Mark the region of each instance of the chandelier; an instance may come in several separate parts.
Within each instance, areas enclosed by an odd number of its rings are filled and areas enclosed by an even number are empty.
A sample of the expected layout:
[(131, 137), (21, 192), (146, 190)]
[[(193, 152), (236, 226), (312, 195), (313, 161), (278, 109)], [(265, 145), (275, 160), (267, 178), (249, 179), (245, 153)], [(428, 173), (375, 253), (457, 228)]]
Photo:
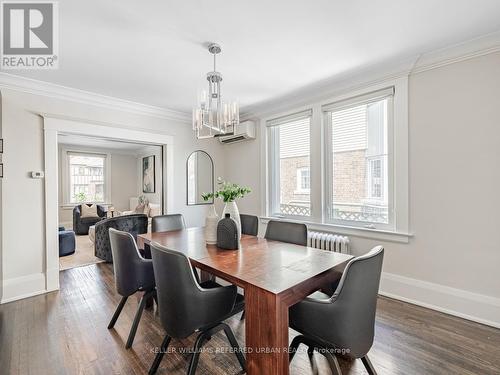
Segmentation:
[(216, 70), (216, 55), (221, 52), (221, 46), (215, 43), (211, 43), (208, 47), (208, 51), (213, 55), (214, 64), (213, 71), (207, 73), (206, 77), (208, 82), (208, 91), (202, 89), (198, 94), (198, 103), (197, 107), (193, 109), (193, 129), (198, 139), (209, 138), (233, 134), (235, 125), (239, 124), (239, 106), (237, 102), (222, 102), (221, 91), (222, 74)]

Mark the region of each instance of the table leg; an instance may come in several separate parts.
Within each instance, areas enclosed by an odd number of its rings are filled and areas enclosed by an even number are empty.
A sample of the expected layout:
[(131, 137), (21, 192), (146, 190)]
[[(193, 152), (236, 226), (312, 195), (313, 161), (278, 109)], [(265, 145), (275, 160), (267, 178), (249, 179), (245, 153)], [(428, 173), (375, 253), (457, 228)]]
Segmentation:
[(247, 374), (252, 375), (289, 375), (288, 337), (288, 307), (279, 296), (259, 288), (255, 287), (247, 287), (245, 290), (245, 324), (247, 355)]

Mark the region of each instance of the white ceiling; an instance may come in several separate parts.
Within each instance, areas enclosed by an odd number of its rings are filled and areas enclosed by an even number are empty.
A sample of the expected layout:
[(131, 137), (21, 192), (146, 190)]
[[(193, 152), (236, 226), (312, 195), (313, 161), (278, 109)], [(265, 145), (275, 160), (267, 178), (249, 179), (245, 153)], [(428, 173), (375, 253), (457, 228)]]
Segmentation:
[(8, 71), (14, 74), (146, 104), (188, 112), (196, 100), (197, 89), (205, 87), (205, 73), (211, 69), (212, 59), (205, 47), (207, 42), (214, 41), (222, 45), (223, 50), (218, 60), (218, 70), (224, 75), (223, 96), (238, 99), (243, 107), (274, 99), (305, 86), (355, 70), (382, 63), (410, 57), (500, 30), (500, 0), (350, 0), (317, 0), (313, 1), (267, 0), (238, 1), (230, 0), (150, 1), (122, 0), (118, 2), (97, 0), (75, 1), (59, 1), (60, 15), (60, 40), (59, 69), (54, 71)]

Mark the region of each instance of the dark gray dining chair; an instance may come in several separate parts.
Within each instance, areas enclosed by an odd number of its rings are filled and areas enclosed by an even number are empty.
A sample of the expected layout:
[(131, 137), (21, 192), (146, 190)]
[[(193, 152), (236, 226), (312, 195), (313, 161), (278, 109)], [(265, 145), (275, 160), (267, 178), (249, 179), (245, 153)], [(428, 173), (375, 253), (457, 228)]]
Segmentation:
[(289, 243), (306, 246), (307, 244), (307, 226), (304, 224), (288, 222), (282, 221), (270, 220), (267, 225), (265, 236), (266, 239), (279, 241)]
[(185, 223), (184, 218), (182, 214), (170, 214), (166, 215), (154, 216), (152, 219), (152, 229), (151, 227), (152, 232), (162, 232), (178, 230), (185, 228)]
[(258, 217), (256, 216), (244, 214), (240, 214), (241, 229), (241, 233), (244, 234), (248, 235), (257, 236), (258, 232)]
[(113, 259), (114, 274), (116, 289), (118, 293), (122, 298), (107, 328), (112, 330), (129, 296), (133, 295), (137, 292), (144, 292), (137, 309), (131, 329), (126, 344), (127, 349), (132, 346), (140, 319), (146, 303), (151, 297), (156, 298), (155, 284), (152, 261), (141, 257), (133, 236), (129, 233), (110, 228), (109, 234)]
[(312, 354), (314, 350), (319, 352), (327, 358), (333, 373), (342, 375), (336, 354), (342, 355), (354, 359), (360, 358), (369, 374), (377, 374), (367, 355), (373, 343), (377, 298), (382, 267), (384, 250), (382, 246), (377, 246), (365, 255), (352, 259), (347, 265), (335, 292), (331, 297), (318, 291), (290, 308), (289, 313), (290, 327), (302, 334), (293, 339), (290, 348), (290, 359), (291, 361), (299, 345), (304, 343), (308, 348), (308, 353)]
[[(160, 215), (152, 217), (151, 230), (152, 233), (159, 232), (166, 232), (171, 231), (180, 230), (185, 228), (185, 223), (184, 218), (182, 214), (168, 214), (166, 215)], [(143, 254), (146, 259), (151, 259), (151, 252), (149, 244), (144, 244)]]
[[(153, 233), (158, 232), (166, 232), (180, 230), (185, 228), (185, 222), (184, 218), (182, 214), (169, 214), (163, 215), (156, 216), (152, 218), (152, 225), (151, 230)], [(151, 259), (151, 252), (150, 245), (146, 244), (144, 246), (144, 256), (149, 259)], [(196, 268), (195, 269), (193, 265), (193, 270), (198, 281), (199, 277)]]
[(230, 327), (222, 321), (243, 310), (244, 306), (244, 297), (238, 294), (236, 286), (232, 285), (223, 287), (212, 281), (199, 284), (195, 277), (188, 258), (182, 253), (168, 249), (156, 243), (151, 244), (153, 264), (157, 289), (159, 314), (161, 323), (166, 332), (165, 337), (148, 373), (155, 374), (171, 340), (186, 338), (196, 332), (200, 332), (195, 342), (188, 370), (189, 375), (195, 374), (201, 349), (204, 343), (218, 331), (224, 331), (244, 371), (246, 361)]

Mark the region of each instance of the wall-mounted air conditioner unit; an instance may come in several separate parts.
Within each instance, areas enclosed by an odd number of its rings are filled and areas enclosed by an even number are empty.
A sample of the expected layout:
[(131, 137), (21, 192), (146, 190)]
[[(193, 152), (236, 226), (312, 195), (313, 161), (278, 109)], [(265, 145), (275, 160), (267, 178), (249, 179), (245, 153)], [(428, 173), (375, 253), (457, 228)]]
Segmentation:
[(221, 143), (226, 144), (238, 142), (246, 140), (255, 139), (256, 135), (255, 122), (251, 121), (245, 121), (235, 126), (234, 131), (232, 135), (220, 136), (218, 138)]

